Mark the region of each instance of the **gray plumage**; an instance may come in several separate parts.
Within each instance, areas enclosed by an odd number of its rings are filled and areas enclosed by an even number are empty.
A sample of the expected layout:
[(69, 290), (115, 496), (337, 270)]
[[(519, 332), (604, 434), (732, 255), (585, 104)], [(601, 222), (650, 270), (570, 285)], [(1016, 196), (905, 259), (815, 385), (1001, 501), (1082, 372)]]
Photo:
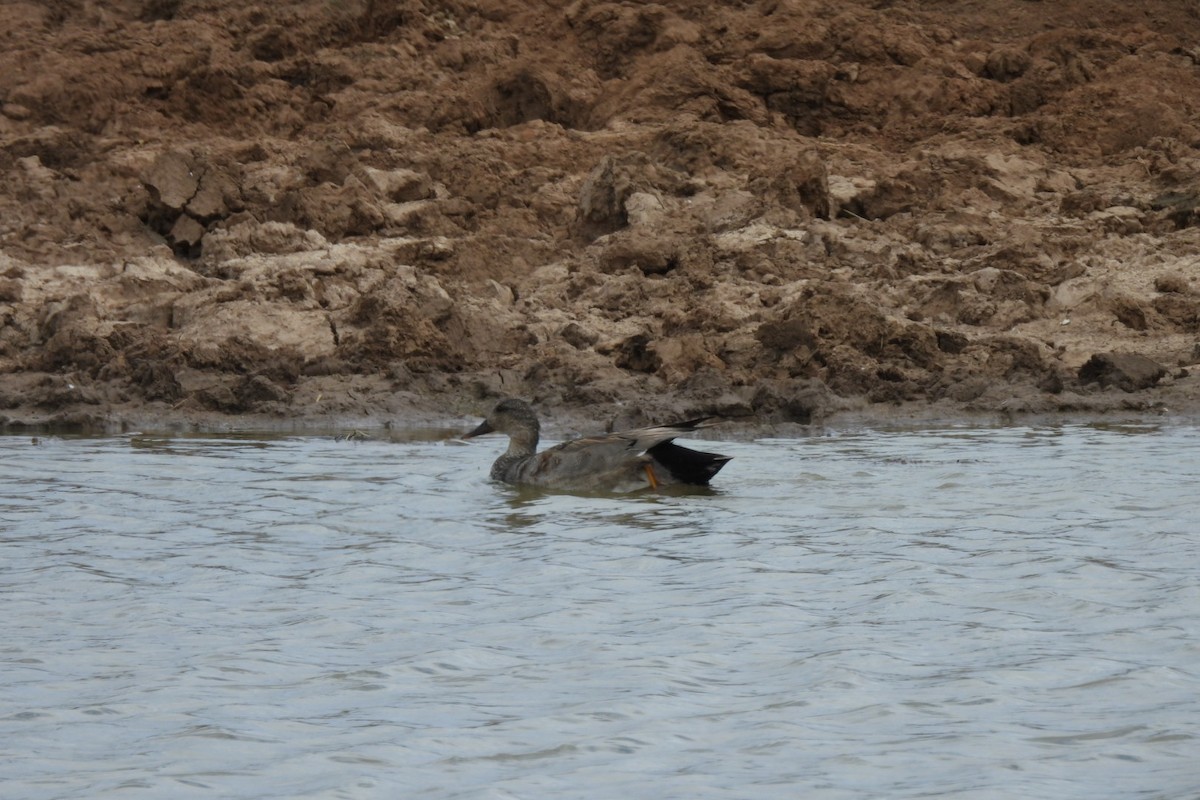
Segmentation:
[(727, 456), (692, 450), (673, 443), (674, 438), (712, 423), (710, 418), (700, 418), (671, 424), (598, 435), (568, 441), (538, 453), (540, 426), (536, 413), (528, 403), (515, 399), (507, 399), (500, 402), (480, 425), (462, 438), (469, 438), (493, 432), (509, 435), (509, 448), (494, 463), (490, 472), (492, 479), (511, 484), (572, 491), (625, 491), (681, 484), (705, 485), (731, 458)]

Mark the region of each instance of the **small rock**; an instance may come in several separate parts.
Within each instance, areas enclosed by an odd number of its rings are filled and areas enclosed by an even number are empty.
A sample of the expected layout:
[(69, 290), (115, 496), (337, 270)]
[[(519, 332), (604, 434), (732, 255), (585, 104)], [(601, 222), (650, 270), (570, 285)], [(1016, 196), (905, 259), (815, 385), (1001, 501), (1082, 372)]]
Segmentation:
[(218, 172), (209, 168), (200, 179), (195, 193), (188, 202), (186, 208), (187, 212), (198, 219), (211, 220), (226, 216), (228, 212), (226, 201), (226, 196), (228, 189), (226, 179)]
[(660, 360), (658, 370), (663, 377), (673, 384), (677, 384), (696, 374), (701, 370), (718, 372), (724, 368), (724, 364), (709, 349), (703, 336), (699, 334), (694, 333), (681, 336), (668, 337), (655, 342), (653, 346), (654, 355)]
[(1078, 376), (1083, 383), (1097, 382), (1104, 388), (1114, 386), (1128, 392), (1149, 388), (1157, 384), (1166, 374), (1166, 368), (1151, 359), (1139, 354), (1110, 352), (1095, 354), (1079, 369)]
[(343, 142), (320, 142), (313, 145), (311, 150), (301, 160), (299, 165), (313, 186), (325, 183), (340, 185), (357, 170), (358, 160), (356, 156)]
[(558, 335), (565, 341), (573, 347), (580, 350), (586, 349), (596, 343), (598, 336), (593, 332), (584, 328), (577, 323), (572, 321), (563, 326), (558, 332)]
[(629, 223), (625, 205), (626, 201), (636, 189), (635, 182), (628, 169), (622, 168), (612, 156), (606, 156), (590, 173), (582, 185), (577, 208), (577, 222), (585, 234), (592, 238), (604, 233), (609, 233), (624, 227)]
[(408, 169), (383, 170), (367, 167), (364, 170), (368, 185), (393, 202), (402, 203), (431, 198), (434, 193), (430, 178), (425, 174)]
[(1164, 293), (1155, 298), (1152, 305), (1154, 309), (1165, 321), (1181, 330), (1191, 333), (1200, 333), (1200, 299), (1190, 295), (1174, 293)]
[(1047, 192), (1064, 196), (1079, 190), (1079, 182), (1071, 173), (1061, 170), (1050, 170), (1036, 181), (1036, 192)]
[(616, 351), (615, 363), (618, 368), (636, 372), (652, 373), (657, 371), (661, 365), (661, 361), (651, 345), (648, 337), (643, 334), (636, 334), (621, 342)]
[(1155, 327), (1159, 321), (1158, 316), (1152, 308), (1137, 298), (1126, 295), (1112, 299), (1112, 311), (1119, 322), (1128, 328), (1139, 331), (1145, 331)]
[(19, 280), (8, 278), (0, 278), (0, 302), (20, 302), (23, 298), (23, 290), (21, 282)]
[(428, 200), (416, 200), (414, 201), (381, 204), (381, 209), (387, 221), (393, 225), (401, 227), (417, 227), (425, 214), (434, 207), (434, 201)]
[(968, 337), (960, 333), (947, 330), (937, 330), (935, 333), (937, 346), (940, 351), (950, 354), (958, 354), (963, 352), (971, 342)]
[(178, 211), (182, 209), (196, 194), (200, 182), (193, 170), (192, 164), (189, 158), (178, 152), (170, 151), (159, 156), (142, 177), (143, 182), (157, 201), (168, 208)]
[(767, 175), (764, 195), (780, 205), (804, 216), (814, 216), (821, 219), (830, 219), (837, 215), (837, 202), (834, 198), (826, 165), (822, 157), (817, 152), (805, 152), (793, 161), (785, 164), (782, 168)]
[(263, 375), (244, 376), (233, 390), (241, 406), (247, 408), (251, 408), (259, 404), (271, 402), (287, 402), (291, 394), (285, 389)]
[(1190, 286), (1188, 280), (1183, 275), (1176, 273), (1158, 276), (1155, 280), (1154, 285), (1155, 290), (1162, 293), (1188, 294), (1190, 291)]
[(1032, 64), (1032, 58), (1025, 50), (1013, 47), (1001, 47), (988, 55), (980, 73), (983, 77), (1002, 82), (1008, 82), (1024, 74)]
[(495, 300), (503, 307), (510, 307), (514, 304), (516, 297), (512, 288), (506, 285), (490, 279), (485, 282), (482, 294)]
[(169, 235), (174, 244), (193, 248), (199, 244), (205, 233), (204, 227), (197, 221), (184, 213), (177, 219), (171, 229)]
[(646, 192), (633, 192), (625, 202), (625, 208), (627, 219), (630, 225), (651, 225), (663, 219), (665, 215), (666, 209), (662, 200), (657, 194)]
[(1142, 217), (1142, 213), (1138, 208), (1129, 206), (1113, 206), (1095, 211), (1088, 215), (1088, 219), (1098, 223), (1104, 230), (1121, 235), (1130, 235), (1143, 232), (1144, 228)]
[(635, 265), (644, 275), (659, 275), (668, 273), (680, 265), (679, 247), (676, 241), (656, 234), (644, 233), (614, 237), (601, 255), (601, 268), (610, 273), (618, 272)]

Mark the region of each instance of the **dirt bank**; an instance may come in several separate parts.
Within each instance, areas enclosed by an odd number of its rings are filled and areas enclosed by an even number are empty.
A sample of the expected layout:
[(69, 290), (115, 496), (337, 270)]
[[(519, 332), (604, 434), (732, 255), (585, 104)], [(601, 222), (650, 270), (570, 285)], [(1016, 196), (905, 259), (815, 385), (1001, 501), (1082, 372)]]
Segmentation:
[(860, 415), (1200, 411), (1200, 14), (1173, 0), (886, 2), (779, 0), (731, 3), (476, 0), (261, 3), (220, 0), (57, 0), (5, 4), (0, 31), (0, 423), (122, 424), (145, 419), (218, 420), (228, 415), (266, 420), (401, 419), (415, 414), (472, 415), (505, 394), (526, 397), (553, 411), (638, 419), (704, 413), (799, 423)]

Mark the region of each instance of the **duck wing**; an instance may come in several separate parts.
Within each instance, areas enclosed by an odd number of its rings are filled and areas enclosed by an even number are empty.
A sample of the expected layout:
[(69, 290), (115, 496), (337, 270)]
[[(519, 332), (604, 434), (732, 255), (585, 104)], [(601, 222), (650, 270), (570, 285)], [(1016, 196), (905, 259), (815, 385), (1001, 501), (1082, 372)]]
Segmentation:
[(667, 474), (677, 482), (706, 486), (732, 457), (719, 454), (690, 449), (669, 441), (658, 444), (649, 450), (647, 455), (654, 460), (654, 471), (665, 483)]
[(651, 461), (652, 486), (658, 483), (681, 483), (706, 485), (732, 457), (690, 449), (673, 442), (674, 438), (680, 434), (692, 432), (716, 424), (719, 420), (713, 417), (701, 417), (665, 425), (648, 427), (619, 433), (611, 435), (635, 442), (637, 447), (644, 447), (645, 458)]

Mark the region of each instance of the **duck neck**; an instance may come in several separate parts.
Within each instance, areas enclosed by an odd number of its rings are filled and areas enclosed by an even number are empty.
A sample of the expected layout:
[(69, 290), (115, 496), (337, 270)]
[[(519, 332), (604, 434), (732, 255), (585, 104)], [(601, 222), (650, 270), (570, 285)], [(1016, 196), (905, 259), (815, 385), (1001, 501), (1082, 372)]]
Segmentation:
[(524, 430), (510, 434), (509, 445), (505, 455), (511, 458), (516, 457), (525, 458), (535, 453), (539, 440), (539, 432), (534, 428), (533, 430)]

